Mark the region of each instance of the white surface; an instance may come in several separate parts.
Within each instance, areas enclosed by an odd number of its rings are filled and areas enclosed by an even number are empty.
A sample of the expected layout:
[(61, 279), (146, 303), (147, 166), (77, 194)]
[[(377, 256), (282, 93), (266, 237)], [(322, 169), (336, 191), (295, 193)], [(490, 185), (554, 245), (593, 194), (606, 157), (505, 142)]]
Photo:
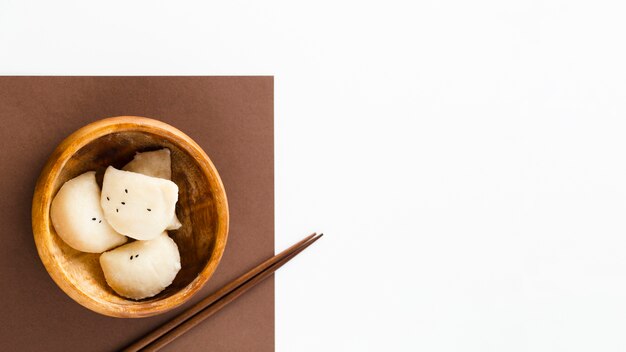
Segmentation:
[(276, 199), (277, 251), (314, 230), (328, 235), (277, 275), (277, 351), (622, 351), (626, 349), (626, 220), (626, 130), (625, 9), (621, 2), (542, 1), (414, 1), (373, 4), (328, 2), (297, 5), (292, 2), (228, 2), (224, 5), (138, 1), (107, 2), (100, 6), (78, 1), (0, 1), (0, 70), (5, 74), (274, 74), (276, 78)]

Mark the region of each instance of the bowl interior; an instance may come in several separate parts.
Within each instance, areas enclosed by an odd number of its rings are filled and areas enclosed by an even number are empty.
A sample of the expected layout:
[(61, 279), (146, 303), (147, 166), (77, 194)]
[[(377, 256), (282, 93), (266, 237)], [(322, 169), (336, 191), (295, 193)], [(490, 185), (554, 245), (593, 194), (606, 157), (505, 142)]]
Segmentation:
[(99, 254), (82, 253), (70, 247), (56, 234), (53, 225), (49, 222), (49, 231), (51, 238), (49, 250), (72, 286), (76, 287), (85, 294), (101, 304), (128, 306), (146, 306), (174, 295), (187, 287), (197, 279), (200, 272), (206, 267), (213, 256), (221, 257), (221, 253), (215, 253), (216, 236), (217, 206), (214, 193), (215, 187), (195, 159), (183, 145), (162, 135), (141, 131), (122, 131), (108, 134), (93, 140), (77, 151), (65, 164), (60, 171), (51, 188), (53, 196), (65, 182), (87, 171), (95, 170), (98, 183), (102, 185), (103, 171), (110, 165), (120, 169), (132, 159), (135, 153), (165, 148), (170, 148), (172, 161), (172, 181), (179, 186), (179, 199), (175, 211), (183, 226), (178, 230), (169, 232), (170, 237), (176, 242), (180, 252), (182, 268), (171, 285), (157, 296), (139, 301), (129, 300), (118, 295), (107, 285), (99, 263)]

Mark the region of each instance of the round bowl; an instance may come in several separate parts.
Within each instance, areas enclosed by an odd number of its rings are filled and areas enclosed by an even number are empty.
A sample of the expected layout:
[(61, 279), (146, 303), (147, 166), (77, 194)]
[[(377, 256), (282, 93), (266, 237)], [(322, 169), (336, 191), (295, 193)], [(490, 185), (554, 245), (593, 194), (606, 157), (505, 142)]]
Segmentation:
[[(206, 283), (217, 268), (226, 245), (229, 219), (227, 200), (223, 185), (216, 169), (207, 155), (192, 139), (174, 127), (159, 121), (142, 117), (122, 116), (100, 120), (79, 129), (64, 140), (51, 155), (37, 182), (32, 205), (32, 222), (34, 237), (39, 255), (47, 271), (59, 287), (78, 303), (98, 313), (115, 317), (134, 318), (152, 316), (173, 309), (186, 301)], [(106, 283), (99, 261), (99, 254), (84, 253), (69, 247), (56, 233), (50, 219), (50, 205), (56, 193), (65, 182), (89, 170), (95, 170), (98, 182), (101, 186), (103, 172), (109, 164), (119, 169), (132, 159), (136, 152), (165, 148), (170, 148), (172, 161), (172, 180), (179, 186), (179, 198), (176, 208), (177, 215), (182, 224), (181, 229), (168, 232), (179, 248), (182, 267), (172, 284), (161, 293), (151, 298), (135, 301), (117, 295)]]

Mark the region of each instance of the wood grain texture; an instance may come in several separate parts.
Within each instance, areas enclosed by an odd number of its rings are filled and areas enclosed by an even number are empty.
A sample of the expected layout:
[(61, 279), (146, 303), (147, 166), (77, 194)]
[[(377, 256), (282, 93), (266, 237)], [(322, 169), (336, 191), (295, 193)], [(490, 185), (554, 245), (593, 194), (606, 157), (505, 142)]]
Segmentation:
[[(186, 301), (206, 283), (215, 271), (224, 251), (228, 233), (229, 215), (226, 194), (218, 173), (208, 156), (192, 139), (172, 126), (156, 120), (131, 116), (121, 116), (97, 121), (78, 130), (63, 141), (52, 154), (37, 181), (32, 206), (32, 226), (38, 253), (47, 271), (60, 288), (81, 305), (102, 314), (115, 317), (135, 318), (151, 316), (173, 309)], [(63, 242), (55, 232), (50, 220), (49, 210), (52, 199), (64, 182), (89, 170), (95, 170), (100, 186), (104, 170), (109, 164), (119, 168), (131, 160), (136, 152), (159, 149), (164, 147), (170, 149), (172, 157), (172, 180), (179, 186), (179, 199), (176, 212), (183, 225), (178, 231), (170, 231), (170, 235), (179, 247), (182, 267), (172, 285), (155, 297), (139, 301), (129, 300), (118, 295), (107, 285), (98, 261), (99, 254), (84, 253), (73, 249)]]

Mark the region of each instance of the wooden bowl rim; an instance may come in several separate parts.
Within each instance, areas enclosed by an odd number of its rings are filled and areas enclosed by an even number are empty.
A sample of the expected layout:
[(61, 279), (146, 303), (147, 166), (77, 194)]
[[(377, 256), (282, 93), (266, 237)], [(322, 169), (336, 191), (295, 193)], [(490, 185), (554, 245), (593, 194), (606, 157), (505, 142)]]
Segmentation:
[[(196, 142), (175, 127), (154, 119), (135, 116), (118, 116), (98, 120), (82, 127), (64, 139), (50, 156), (37, 181), (32, 202), (32, 223), (34, 238), (38, 253), (48, 273), (59, 287), (74, 300), (90, 310), (112, 317), (135, 318), (152, 316), (168, 311), (182, 304), (198, 292), (214, 273), (222, 257), (228, 236), (229, 216), (228, 204), (224, 187), (217, 170), (208, 156)], [(95, 298), (84, 292), (69, 279), (65, 271), (48, 251), (53, 235), (49, 230), (50, 226), (49, 208), (54, 195), (49, 185), (56, 180), (66, 163), (76, 152), (89, 143), (106, 135), (120, 132), (145, 132), (165, 138), (190, 154), (199, 165), (208, 180), (215, 181), (217, 192), (214, 196), (217, 212), (216, 241), (208, 263), (191, 283), (172, 295), (155, 301), (139, 301), (132, 304), (121, 304)]]

